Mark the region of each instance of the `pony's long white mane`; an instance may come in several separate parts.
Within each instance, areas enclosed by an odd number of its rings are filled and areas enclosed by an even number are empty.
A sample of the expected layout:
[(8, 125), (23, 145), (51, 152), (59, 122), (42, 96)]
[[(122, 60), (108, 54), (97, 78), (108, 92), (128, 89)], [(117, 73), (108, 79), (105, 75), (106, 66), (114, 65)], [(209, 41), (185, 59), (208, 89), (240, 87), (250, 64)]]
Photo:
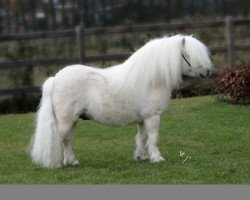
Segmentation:
[(114, 78), (111, 84), (112, 90), (117, 95), (121, 97), (123, 96), (135, 98), (147, 93), (148, 89), (155, 87), (164, 86), (170, 93), (174, 88), (178, 88), (182, 80), (182, 72), (181, 65), (183, 61), (182, 54), (188, 56), (192, 69), (196, 74), (198, 69), (201, 66), (211, 69), (211, 61), (209, 57), (209, 51), (205, 45), (191, 36), (176, 35), (171, 37), (166, 37), (151, 40), (133, 54), (121, 65), (117, 66), (119, 73), (116, 73)]
[(181, 35), (170, 37), (164, 37), (159, 39), (155, 39), (150, 41), (138, 50), (133, 54), (122, 64), (118, 67), (122, 69), (119, 74), (117, 74), (111, 85), (116, 92), (123, 95), (128, 95), (134, 98), (143, 94), (151, 87), (156, 87), (163, 82), (168, 90), (178, 87), (181, 82), (182, 78), (181, 73), (181, 59)]

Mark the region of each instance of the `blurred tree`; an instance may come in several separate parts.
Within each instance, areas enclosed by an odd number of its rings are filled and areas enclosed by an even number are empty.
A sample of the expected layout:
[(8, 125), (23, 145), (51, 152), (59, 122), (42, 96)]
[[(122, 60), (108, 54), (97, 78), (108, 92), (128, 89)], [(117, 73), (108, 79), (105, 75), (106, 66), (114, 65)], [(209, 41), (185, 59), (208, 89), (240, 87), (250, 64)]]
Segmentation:
[(172, 17), (171, 1), (172, 0), (166, 0), (166, 18), (168, 22)]
[(89, 7), (90, 9), (88, 0), (83, 0), (82, 8), (84, 12), (84, 16), (83, 14), (84, 18), (84, 20), (83, 21), (85, 26), (88, 27), (90, 26), (89, 13)]
[(49, 16), (50, 21), (50, 25), (51, 29), (55, 30), (57, 26), (56, 21), (56, 12), (55, 7), (54, 0), (49, 0), (48, 14)]
[(104, 26), (137, 23), (149, 23), (176, 20), (180, 20), (186, 15), (191, 17), (197, 15), (206, 17), (209, 16), (216, 16), (223, 17), (226, 15), (230, 15), (238, 17), (248, 17), (249, 13), (250, 1), (244, 0), (159, 0), (24, 0), (0, 0), (0, 34), (9, 34), (13, 33), (52, 29), (53, 30), (73, 28), (77, 25), (81, 24), (86, 27), (97, 26)]

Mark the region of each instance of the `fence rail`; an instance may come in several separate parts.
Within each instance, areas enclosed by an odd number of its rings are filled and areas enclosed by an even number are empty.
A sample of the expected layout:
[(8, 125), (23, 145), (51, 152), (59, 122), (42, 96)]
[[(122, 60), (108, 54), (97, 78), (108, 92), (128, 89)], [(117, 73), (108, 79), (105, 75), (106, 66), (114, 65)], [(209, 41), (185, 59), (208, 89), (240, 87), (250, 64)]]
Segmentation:
[[(225, 25), (225, 20), (218, 20), (216, 21), (212, 21), (190, 22), (168, 23), (163, 24), (147, 25), (142, 25), (122, 26), (118, 27), (96, 28), (89, 28), (84, 30), (83, 32), (84, 36), (94, 35), (115, 34), (141, 32), (153, 32), (171, 30), (176, 30), (201, 28), (205, 28), (221, 27)], [(64, 31), (52, 31), (37, 33), (32, 33), (12, 35), (0, 36), (0, 42), (26, 40), (43, 39), (48, 38), (71, 37), (75, 37), (76, 35), (76, 31), (74, 30), (66, 30)], [(250, 25), (250, 19), (240, 19), (242, 20), (234, 19), (230, 19), (232, 20), (234, 25)]]
[[(77, 41), (79, 53), (78, 57), (74, 58), (50, 59), (45, 59), (21, 61), (0, 62), (0, 70), (5, 69), (10, 69), (22, 67), (33, 66), (41, 66), (46, 67), (50, 65), (65, 65), (75, 63), (88, 63), (90, 62), (105, 61), (122, 60), (127, 58), (130, 54), (126, 53), (120, 54), (105, 55), (91, 56), (85, 56), (85, 49), (84, 42), (86, 36), (94, 35), (117, 34), (132, 33), (149, 32), (153, 32), (188, 29), (204, 28), (225, 27), (225, 38), (226, 42), (225, 46), (210, 46), (209, 48), (212, 54), (220, 52), (227, 52), (228, 64), (230, 66), (234, 65), (235, 61), (235, 51), (241, 51), (250, 50), (250, 44), (235, 44), (234, 37), (234, 26), (245, 25), (250, 25), (250, 19), (234, 19), (231, 17), (226, 17), (226, 20), (211, 21), (180, 23), (170, 23), (151, 25), (140, 25), (117, 27), (97, 28), (93, 28), (85, 29), (82, 27), (78, 27), (74, 30), (70, 30), (54, 32), (53, 31), (38, 33), (21, 34), (15, 35), (0, 36), (0, 43), (5, 42), (25, 40), (31, 40), (53, 38), (75, 37)], [(39, 87), (27, 87), (23, 88), (0, 89), (0, 95), (14, 94), (25, 93), (32, 93), (40, 91)]]

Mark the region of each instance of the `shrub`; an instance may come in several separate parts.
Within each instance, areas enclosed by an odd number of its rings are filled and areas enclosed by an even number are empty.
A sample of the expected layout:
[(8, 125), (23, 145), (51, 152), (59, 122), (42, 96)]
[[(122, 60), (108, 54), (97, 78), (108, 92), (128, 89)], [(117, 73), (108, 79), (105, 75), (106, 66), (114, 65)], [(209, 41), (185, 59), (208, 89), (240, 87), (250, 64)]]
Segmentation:
[(235, 66), (231, 68), (227, 68), (218, 73), (218, 84), (217, 88), (219, 93), (224, 97), (228, 97), (230, 102), (235, 103), (242, 103), (246, 104), (250, 102), (250, 63), (246, 64), (243, 64)]

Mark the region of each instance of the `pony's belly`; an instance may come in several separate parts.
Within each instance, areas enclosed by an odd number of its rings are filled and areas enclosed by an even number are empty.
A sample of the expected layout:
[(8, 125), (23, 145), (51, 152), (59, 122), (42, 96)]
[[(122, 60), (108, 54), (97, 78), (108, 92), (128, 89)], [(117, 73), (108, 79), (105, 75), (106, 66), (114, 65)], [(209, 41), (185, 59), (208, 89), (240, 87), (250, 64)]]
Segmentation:
[(105, 125), (116, 126), (121, 126), (130, 124), (137, 123), (141, 122), (143, 120), (134, 112), (130, 112), (127, 110), (120, 110), (112, 109), (107, 111), (105, 108), (105, 112), (100, 112), (102, 113), (93, 116), (93, 120)]
[(132, 105), (115, 101), (111, 98), (108, 98), (108, 101), (106, 98), (101, 100), (95, 101), (92, 98), (92, 101), (87, 108), (86, 111), (87, 117), (88, 115), (91, 120), (93, 120), (102, 124), (114, 126), (120, 126), (135, 123), (141, 122), (142, 120), (139, 113), (136, 108)]

